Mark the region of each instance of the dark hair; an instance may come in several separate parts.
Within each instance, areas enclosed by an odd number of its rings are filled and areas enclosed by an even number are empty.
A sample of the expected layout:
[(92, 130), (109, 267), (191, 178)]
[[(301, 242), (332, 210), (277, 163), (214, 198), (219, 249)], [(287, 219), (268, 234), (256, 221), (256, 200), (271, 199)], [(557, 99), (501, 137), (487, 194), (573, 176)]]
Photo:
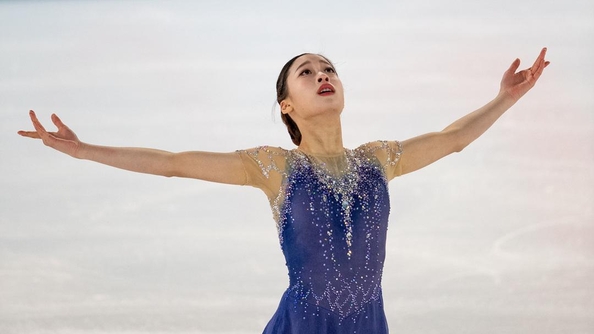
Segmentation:
[[(302, 56), (312, 54), (310, 53), (303, 53), (296, 56), (289, 60), (283, 67), (280, 72), (276, 83), (277, 101), (280, 104), (288, 95), (288, 86), (287, 81), (289, 74), (289, 70), (292, 65), (298, 58)], [(291, 139), (295, 145), (299, 146), (301, 142), (302, 136), (300, 131), (297, 125), (288, 114), (283, 114), (281, 109), (281, 118), (283, 122), (286, 126), (289, 133)], [(333, 66), (329, 59), (321, 55), (316, 54), (321, 57)]]

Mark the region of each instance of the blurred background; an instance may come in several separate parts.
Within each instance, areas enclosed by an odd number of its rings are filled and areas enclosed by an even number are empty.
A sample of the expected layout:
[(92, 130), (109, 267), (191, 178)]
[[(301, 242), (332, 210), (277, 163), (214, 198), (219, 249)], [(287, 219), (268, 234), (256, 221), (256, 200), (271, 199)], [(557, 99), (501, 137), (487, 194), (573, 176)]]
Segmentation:
[(553, 1), (506, 0), (496, 1), (289, 1), (0, 1), (0, 333), (260, 333), (270, 318), (289, 282), (267, 198), (256, 189), (136, 174), (69, 158), (15, 132), (32, 129), (27, 112), (33, 108), (48, 129), (54, 129), (49, 118), (54, 111), (86, 142), (106, 145), (151, 147), (174, 151), (194, 150), (229, 151), (263, 145), (294, 148), (275, 108), (275, 80), (283, 64), (301, 52), (320, 52), (334, 61), (346, 90), (343, 131), (347, 148), (378, 139), (404, 139), (441, 128), (496, 96), (501, 76), (517, 56), (522, 60), (521, 69), (529, 67), (542, 47), (546, 46), (551, 63), (536, 86), (483, 136), (465, 150), (417, 172), (395, 179), (390, 185), (392, 207), (383, 287), (386, 311), (391, 330), (396, 333), (592, 333), (594, 329), (594, 2), (585, 0)]

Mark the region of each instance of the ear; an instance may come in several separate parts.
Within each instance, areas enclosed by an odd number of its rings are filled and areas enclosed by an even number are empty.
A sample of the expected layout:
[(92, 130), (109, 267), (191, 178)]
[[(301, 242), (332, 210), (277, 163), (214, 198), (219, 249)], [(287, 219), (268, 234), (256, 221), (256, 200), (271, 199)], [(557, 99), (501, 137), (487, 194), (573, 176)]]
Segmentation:
[(293, 111), (293, 107), (291, 105), (289, 100), (288, 102), (285, 98), (285, 100), (282, 100), (280, 104), (281, 113), (284, 114), (288, 114)]

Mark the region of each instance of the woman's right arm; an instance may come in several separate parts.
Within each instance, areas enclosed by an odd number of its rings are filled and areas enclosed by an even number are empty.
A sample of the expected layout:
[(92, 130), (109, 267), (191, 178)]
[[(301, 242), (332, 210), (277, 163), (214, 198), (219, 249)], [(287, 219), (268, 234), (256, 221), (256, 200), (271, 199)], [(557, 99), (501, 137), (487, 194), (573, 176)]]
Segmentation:
[(76, 158), (89, 160), (126, 170), (143, 173), (173, 177), (181, 177), (192, 178), (221, 183), (241, 185), (246, 183), (246, 176), (241, 157), (236, 153), (223, 153), (201, 152), (197, 151), (176, 153), (153, 149), (143, 148), (111, 147), (88, 144), (80, 141), (74, 132), (70, 129), (53, 113), (52, 120), (58, 129), (58, 132), (47, 132), (37, 118), (34, 112), (30, 110), (30, 115), (35, 131), (18, 131), (21, 136), (32, 138), (41, 139), (45, 145)]

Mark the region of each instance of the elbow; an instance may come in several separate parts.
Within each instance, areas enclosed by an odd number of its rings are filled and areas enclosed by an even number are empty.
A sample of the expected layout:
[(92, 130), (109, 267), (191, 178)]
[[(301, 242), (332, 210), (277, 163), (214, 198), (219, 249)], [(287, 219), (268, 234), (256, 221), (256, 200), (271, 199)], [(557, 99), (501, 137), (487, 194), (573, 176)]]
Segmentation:
[(159, 175), (163, 176), (167, 178), (178, 177), (182, 176), (181, 171), (178, 167), (180, 163), (180, 158), (181, 158), (179, 153), (170, 153), (165, 161), (159, 174)]
[(459, 129), (446, 129), (442, 132), (445, 136), (446, 142), (450, 143), (449, 147), (450, 153), (458, 153), (468, 146), (470, 142), (467, 139), (463, 132)]
[(463, 151), (468, 145), (467, 143), (458, 143), (453, 147), (452, 152), (453, 153), (458, 153)]

